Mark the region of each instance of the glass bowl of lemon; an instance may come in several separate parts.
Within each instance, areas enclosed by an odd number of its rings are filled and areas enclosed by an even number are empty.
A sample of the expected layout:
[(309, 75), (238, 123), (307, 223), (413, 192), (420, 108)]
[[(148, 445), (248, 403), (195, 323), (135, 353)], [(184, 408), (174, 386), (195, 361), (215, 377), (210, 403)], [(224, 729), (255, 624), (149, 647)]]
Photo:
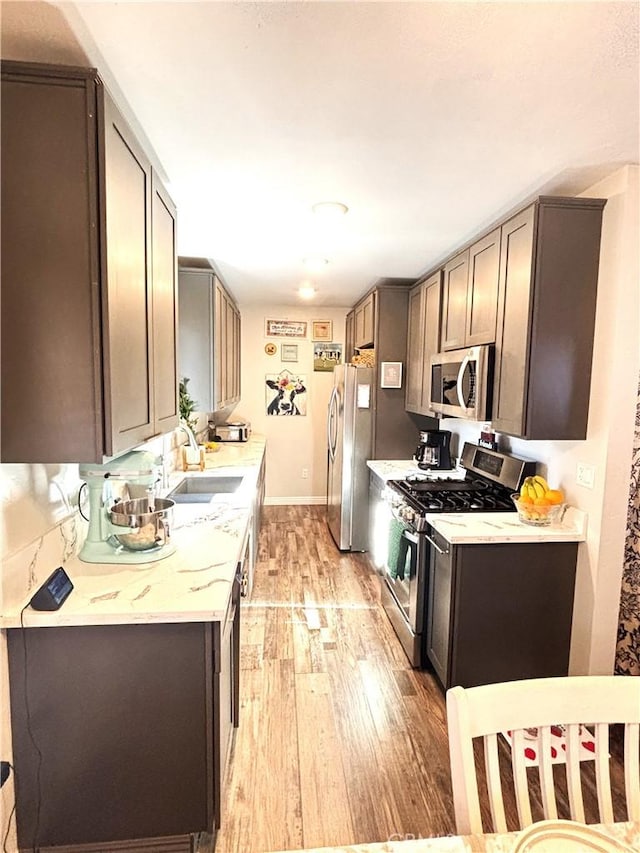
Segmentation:
[(536, 526), (548, 526), (561, 523), (567, 507), (563, 492), (558, 489), (551, 489), (544, 478), (536, 476), (525, 479), (520, 492), (510, 495), (517, 510), (519, 519), (523, 523)]

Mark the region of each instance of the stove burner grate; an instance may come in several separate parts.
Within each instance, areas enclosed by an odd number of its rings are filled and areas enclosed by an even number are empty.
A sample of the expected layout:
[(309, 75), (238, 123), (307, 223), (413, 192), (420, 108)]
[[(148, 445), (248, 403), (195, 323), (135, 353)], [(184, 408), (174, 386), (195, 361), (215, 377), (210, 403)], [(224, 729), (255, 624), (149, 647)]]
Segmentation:
[(472, 479), (468, 480), (407, 481), (391, 481), (389, 485), (406, 498), (418, 512), (474, 512), (513, 511), (513, 505), (506, 490), (480, 480)]

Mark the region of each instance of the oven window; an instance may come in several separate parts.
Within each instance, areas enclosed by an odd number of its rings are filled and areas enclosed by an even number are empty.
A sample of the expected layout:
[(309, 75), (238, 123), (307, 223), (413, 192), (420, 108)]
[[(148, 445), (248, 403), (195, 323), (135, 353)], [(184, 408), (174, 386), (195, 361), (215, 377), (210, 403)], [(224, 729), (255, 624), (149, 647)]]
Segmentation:
[(388, 586), (409, 622), (410, 618), (410, 583), (415, 578), (417, 563), (417, 544), (412, 540), (415, 536), (409, 527), (394, 517), (390, 519), (385, 573)]

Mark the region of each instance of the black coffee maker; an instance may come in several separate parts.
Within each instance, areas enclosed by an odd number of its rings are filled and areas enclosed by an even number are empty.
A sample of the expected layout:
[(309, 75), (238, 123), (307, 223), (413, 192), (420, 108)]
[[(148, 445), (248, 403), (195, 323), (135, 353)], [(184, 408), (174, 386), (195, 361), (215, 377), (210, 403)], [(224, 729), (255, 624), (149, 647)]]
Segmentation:
[(415, 454), (415, 458), (419, 468), (424, 469), (451, 470), (450, 441), (452, 432), (444, 430), (420, 431), (420, 443), (416, 449)]

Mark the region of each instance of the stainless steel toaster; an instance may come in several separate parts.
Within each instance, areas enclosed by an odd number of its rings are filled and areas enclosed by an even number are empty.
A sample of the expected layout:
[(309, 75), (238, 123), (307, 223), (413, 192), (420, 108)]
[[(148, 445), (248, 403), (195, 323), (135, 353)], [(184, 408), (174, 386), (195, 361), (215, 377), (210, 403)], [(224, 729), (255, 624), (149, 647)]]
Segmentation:
[(243, 442), (248, 440), (251, 432), (250, 424), (246, 422), (229, 422), (222, 424), (210, 425), (210, 433), (212, 440), (216, 440), (232, 442), (233, 441)]

